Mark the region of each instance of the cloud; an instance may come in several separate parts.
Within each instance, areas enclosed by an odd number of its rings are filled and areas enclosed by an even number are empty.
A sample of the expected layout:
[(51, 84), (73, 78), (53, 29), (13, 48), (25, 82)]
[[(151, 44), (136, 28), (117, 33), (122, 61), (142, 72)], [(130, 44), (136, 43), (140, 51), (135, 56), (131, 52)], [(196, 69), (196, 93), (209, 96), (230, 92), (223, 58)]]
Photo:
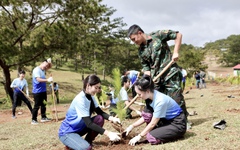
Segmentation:
[(112, 6), (113, 8), (117, 10), (113, 17), (123, 17), (123, 22), (127, 23), (128, 27), (133, 24), (137, 24), (141, 26), (146, 33), (151, 32), (155, 30), (168, 29), (177, 30), (183, 34), (183, 43), (190, 44), (197, 46), (203, 46), (207, 42), (212, 42), (219, 39), (223, 39), (233, 34), (240, 34), (240, 21), (239, 17), (240, 11), (239, 7), (240, 5), (240, 0), (232, 0), (228, 1), (224, 0), (210, 0), (206, 1), (184, 0), (170, 0), (166, 1), (156, 0), (136, 0), (103, 0), (102, 4), (107, 4), (108, 7)]

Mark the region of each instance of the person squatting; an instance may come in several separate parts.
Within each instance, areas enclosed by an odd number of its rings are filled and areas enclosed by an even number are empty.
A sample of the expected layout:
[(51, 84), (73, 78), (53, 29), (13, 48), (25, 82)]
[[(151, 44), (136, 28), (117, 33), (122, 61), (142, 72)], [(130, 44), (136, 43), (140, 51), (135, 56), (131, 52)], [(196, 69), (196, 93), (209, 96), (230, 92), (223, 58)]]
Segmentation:
[[(102, 111), (94, 97), (98, 90), (101, 85), (101, 82), (98, 76), (94, 75), (88, 75), (84, 80), (83, 86), (83, 90), (74, 98), (67, 112), (66, 116), (59, 129), (59, 138), (62, 143), (69, 149), (79, 150), (83, 150), (87, 149), (88, 150), (92, 148), (92, 143), (96, 137), (99, 133), (108, 136), (110, 141), (120, 141), (120, 133), (112, 132), (104, 129), (103, 127), (104, 123), (104, 119), (111, 121), (115, 123), (121, 123), (119, 118), (113, 117)], [(92, 117), (92, 114), (95, 112), (97, 115)], [(85, 140), (83, 137), (86, 133)]]

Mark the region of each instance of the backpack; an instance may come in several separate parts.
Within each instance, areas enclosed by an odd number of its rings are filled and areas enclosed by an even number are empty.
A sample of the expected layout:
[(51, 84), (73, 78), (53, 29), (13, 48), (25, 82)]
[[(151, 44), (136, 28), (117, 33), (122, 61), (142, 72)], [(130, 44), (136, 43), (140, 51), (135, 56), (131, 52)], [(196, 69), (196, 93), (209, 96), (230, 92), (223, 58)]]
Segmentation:
[(201, 78), (205, 78), (206, 74), (205, 72), (201, 71), (200, 76)]

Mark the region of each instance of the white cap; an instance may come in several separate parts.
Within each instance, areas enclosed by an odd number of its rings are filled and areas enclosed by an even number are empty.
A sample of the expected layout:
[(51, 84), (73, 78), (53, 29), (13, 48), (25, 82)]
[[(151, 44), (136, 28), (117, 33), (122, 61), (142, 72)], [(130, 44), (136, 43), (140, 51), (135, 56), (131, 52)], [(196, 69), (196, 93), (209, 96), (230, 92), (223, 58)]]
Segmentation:
[(49, 63), (51, 63), (51, 58), (48, 58), (47, 61)]

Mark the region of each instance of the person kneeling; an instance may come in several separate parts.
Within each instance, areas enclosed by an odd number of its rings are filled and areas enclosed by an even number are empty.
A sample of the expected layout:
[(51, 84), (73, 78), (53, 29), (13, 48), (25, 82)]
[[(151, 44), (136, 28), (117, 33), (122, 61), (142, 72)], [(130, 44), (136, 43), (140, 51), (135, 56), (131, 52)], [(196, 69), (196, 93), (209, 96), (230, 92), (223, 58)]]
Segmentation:
[(152, 80), (149, 76), (144, 76), (144, 77), (136, 81), (135, 85), (135, 89), (138, 95), (143, 99), (145, 99), (146, 105), (145, 109), (142, 112), (142, 117), (137, 121), (129, 126), (125, 131), (127, 136), (133, 129), (133, 128), (141, 125), (146, 122), (147, 125), (143, 131), (129, 141), (129, 145), (133, 146), (140, 141), (143, 136), (146, 136), (147, 141), (152, 144), (156, 144), (163, 143), (178, 139), (183, 137), (186, 132), (186, 117), (183, 112), (179, 105), (177, 104), (175, 100), (164, 94), (163, 94), (156, 90), (154, 90), (154, 84)]

